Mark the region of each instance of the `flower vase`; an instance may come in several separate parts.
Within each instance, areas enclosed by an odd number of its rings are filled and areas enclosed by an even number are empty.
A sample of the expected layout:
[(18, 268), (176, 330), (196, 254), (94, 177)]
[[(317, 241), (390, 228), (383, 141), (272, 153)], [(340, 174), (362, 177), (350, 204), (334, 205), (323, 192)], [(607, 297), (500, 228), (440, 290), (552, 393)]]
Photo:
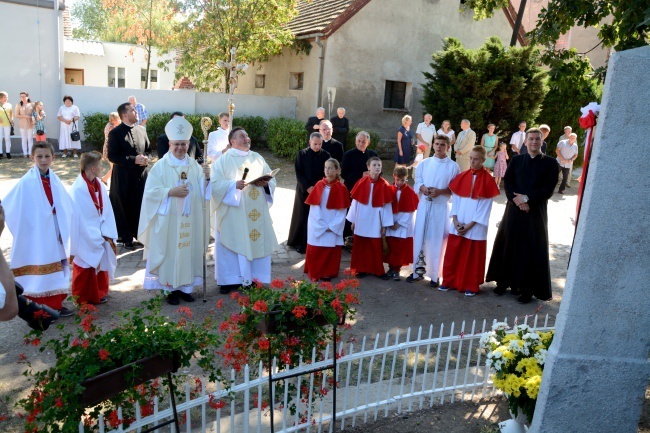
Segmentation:
[(500, 433), (524, 433), (528, 431), (528, 428), (526, 427), (527, 417), (523, 412), (522, 408), (518, 408), (518, 414), (515, 418), (514, 413), (510, 412), (512, 419), (499, 423)]

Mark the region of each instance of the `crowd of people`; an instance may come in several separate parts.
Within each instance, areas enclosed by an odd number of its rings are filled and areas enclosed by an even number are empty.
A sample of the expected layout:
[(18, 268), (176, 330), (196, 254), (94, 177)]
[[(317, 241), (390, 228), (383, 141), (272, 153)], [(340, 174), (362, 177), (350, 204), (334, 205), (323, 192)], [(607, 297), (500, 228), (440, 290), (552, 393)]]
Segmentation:
[[(565, 130), (566, 139), (558, 146), (557, 161), (540, 151), (548, 132), (523, 125), (512, 138), (513, 155), (505, 171), (507, 155), (491, 124), (478, 145), (468, 120), (463, 120), (457, 137), (446, 120), (438, 131), (427, 114), (414, 135), (410, 132), (411, 118), (406, 115), (399, 130), (392, 183), (382, 178), (382, 162), (370, 148), (370, 135), (363, 130), (356, 135), (354, 148), (344, 152), (349, 122), (342, 107), (331, 120), (325, 119), (322, 107), (305, 125), (309, 135), (308, 146), (298, 152), (295, 163), (297, 183), (288, 245), (305, 254), (304, 271), (310, 279), (328, 281), (339, 276), (343, 245), (351, 247), (351, 268), (362, 278), (368, 275), (401, 281), (400, 269), (409, 266), (408, 284), (423, 281), (440, 291), (457, 290), (473, 297), (485, 281), (496, 281), (495, 295), (503, 295), (509, 287), (522, 303), (551, 299), (546, 207), (556, 185), (561, 166), (563, 176), (560, 191), (568, 186), (569, 169), (578, 153), (574, 134)], [(158, 159), (153, 166), (152, 149), (145, 130), (147, 110), (132, 97), (109, 116), (103, 153), (94, 151), (81, 154), (79, 175), (68, 192), (50, 166), (56, 155), (52, 144), (42, 139), (25, 149), (35, 164), (2, 201), (6, 223), (13, 236), (11, 269), (16, 282), (23, 286), (26, 298), (57, 311), (62, 318), (74, 313), (62, 303), (71, 294), (76, 304), (104, 304), (116, 266), (117, 245), (129, 250), (143, 247), (146, 261), (144, 289), (163, 291), (170, 305), (194, 301), (193, 289), (204, 284), (205, 255), (212, 233), (215, 239), (215, 277), (221, 294), (255, 283), (271, 284), (271, 255), (278, 245), (268, 208), (273, 205), (276, 180), (264, 157), (251, 150), (251, 142), (244, 128), (231, 128), (228, 113), (219, 114), (219, 127), (209, 135), (205, 158), (190, 124), (180, 112), (173, 113), (158, 141)], [(503, 178), (508, 204), (498, 231), (486, 276), (485, 267), (488, 224), (493, 198), (499, 194), (498, 177)], [(41, 104), (31, 104), (26, 93), (20, 94), (23, 104), (12, 112), (5, 93), (0, 91), (0, 102), (7, 119), (26, 119), (30, 128), (46, 115)], [(60, 140), (62, 150), (77, 155), (69, 130), (80, 117), (71, 97), (65, 96), (58, 116), (68, 140)], [(413, 166), (412, 143), (417, 143), (419, 161)], [(414, 188), (408, 184), (409, 167), (415, 169)], [(103, 176), (102, 159), (110, 162), (110, 171)], [(488, 170), (493, 167), (496, 183)]]

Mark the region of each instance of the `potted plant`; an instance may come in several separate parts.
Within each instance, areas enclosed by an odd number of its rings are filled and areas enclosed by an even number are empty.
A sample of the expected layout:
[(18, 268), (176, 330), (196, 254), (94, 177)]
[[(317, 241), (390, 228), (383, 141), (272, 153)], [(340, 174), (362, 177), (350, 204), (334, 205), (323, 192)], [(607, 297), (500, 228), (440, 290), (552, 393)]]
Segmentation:
[[(492, 372), (492, 379), (495, 387), (503, 391), (507, 397), (510, 412), (517, 423), (532, 422), (537, 397), (541, 383), (544, 365), (547, 351), (553, 340), (554, 331), (546, 332), (535, 332), (526, 324), (514, 326), (514, 332), (508, 332), (509, 327), (506, 323), (500, 322), (494, 324), (491, 331), (484, 334), (481, 340), (481, 346), (487, 353), (487, 359), (486, 364)], [(509, 431), (517, 431), (514, 426)]]
[[(172, 371), (180, 367), (189, 367), (194, 359), (211, 381), (220, 380), (221, 376), (214, 354), (222, 342), (210, 315), (201, 323), (192, 322), (192, 311), (186, 307), (178, 308), (181, 318), (176, 322), (161, 314), (161, 296), (145, 302), (141, 306), (118, 314), (110, 328), (103, 330), (96, 322), (96, 307), (89, 305), (81, 306), (74, 331), (43, 343), (39, 350), (53, 352), (56, 358), (55, 365), (45, 370), (36, 372), (28, 362), (24, 373), (35, 385), (27, 397), (16, 404), (25, 411), (25, 432), (65, 432), (78, 431), (82, 419), (88, 431), (98, 430), (97, 420), (100, 413), (104, 413), (105, 427), (115, 428), (128, 425), (136, 419), (136, 402), (140, 407), (140, 417), (153, 414), (153, 397), (169, 396), (168, 384), (159, 379), (150, 380), (162, 371)], [(32, 331), (26, 338), (27, 343), (40, 344), (40, 332)], [(121, 418), (118, 414), (117, 407), (122, 407)], [(179, 396), (183, 387), (176, 387)], [(116, 385), (110, 390), (107, 385)]]
[[(358, 280), (352, 277), (343, 279), (338, 283), (323, 282), (319, 283), (306, 280), (274, 280), (268, 288), (257, 283), (230, 296), (240, 305), (240, 310), (227, 318), (220, 324), (220, 331), (224, 333), (225, 343), (223, 349), (217, 353), (222, 354), (225, 367), (231, 367), (238, 371), (246, 364), (254, 366), (262, 362), (265, 368), (269, 369), (269, 353), (278, 359), (278, 370), (284, 370), (285, 365), (297, 366), (301, 359), (304, 364), (312, 362), (312, 352), (316, 349), (316, 361), (324, 360), (324, 350), (328, 344), (334, 344), (332, 330), (328, 325), (341, 325), (348, 329), (350, 325), (344, 322), (353, 318), (355, 313), (355, 306), (359, 304)], [(326, 394), (333, 384), (333, 379), (326, 380), (321, 371), (314, 374), (311, 403)], [(298, 391), (291, 380), (275, 387), (275, 401), (280, 401), (284, 393), (284, 386), (289, 386), (289, 400)], [(295, 414), (298, 409), (293, 399), (289, 404), (290, 413)], [(304, 403), (309, 393), (309, 389), (303, 385), (301, 392)], [(354, 271), (346, 271), (350, 277)]]

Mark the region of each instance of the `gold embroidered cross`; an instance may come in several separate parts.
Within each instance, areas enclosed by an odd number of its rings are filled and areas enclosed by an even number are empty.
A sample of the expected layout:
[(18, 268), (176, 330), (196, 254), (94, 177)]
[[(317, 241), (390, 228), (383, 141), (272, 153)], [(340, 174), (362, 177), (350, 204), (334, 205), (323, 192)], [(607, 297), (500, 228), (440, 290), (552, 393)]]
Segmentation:
[(253, 209), (248, 215), (248, 216), (252, 221), (256, 222), (261, 216), (261, 214), (255, 209)]
[(255, 241), (261, 237), (261, 234), (255, 229), (254, 229), (250, 232), (249, 236), (251, 240)]
[(259, 197), (260, 193), (259, 192), (256, 188), (251, 188), (248, 195), (250, 195), (248, 196), (254, 200), (255, 200)]

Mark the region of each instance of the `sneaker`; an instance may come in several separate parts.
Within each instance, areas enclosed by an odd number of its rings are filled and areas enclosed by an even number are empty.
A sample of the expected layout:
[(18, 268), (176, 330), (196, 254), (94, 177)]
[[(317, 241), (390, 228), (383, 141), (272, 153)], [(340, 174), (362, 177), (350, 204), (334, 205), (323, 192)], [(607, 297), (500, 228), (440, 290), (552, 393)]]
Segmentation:
[(181, 299), (185, 302), (195, 302), (195, 299), (191, 294), (185, 293), (181, 291), (175, 291), (172, 293), (175, 293)]
[(75, 314), (73, 310), (66, 308), (68, 307), (63, 306), (59, 311), (59, 317), (69, 317)]
[(78, 155), (75, 153), (73, 156), (73, 158), (78, 158)]
[(465, 297), (472, 297), (476, 296), (476, 293), (467, 291), (465, 293)]
[(423, 279), (423, 278), (413, 273), (411, 275), (407, 277), (405, 281), (408, 283), (411, 283), (419, 281)]
[(104, 297), (100, 299), (99, 304), (103, 304), (108, 302), (108, 297)]
[(437, 290), (442, 292), (446, 292), (449, 291), (449, 288), (445, 286), (441, 285), (439, 286), (438, 286)]
[(179, 305), (180, 303), (178, 296), (174, 293), (176, 292), (173, 292), (166, 296), (167, 303), (170, 305)]
[(401, 281), (400, 274), (398, 271), (394, 271), (392, 275), (393, 280), (396, 281)]
[(430, 287), (433, 288), (437, 288), (439, 287), (439, 283), (437, 279), (435, 280), (431, 280), (430, 283)]
[(65, 153), (63, 153), (62, 156), (62, 158), (67, 158), (67, 154)]

